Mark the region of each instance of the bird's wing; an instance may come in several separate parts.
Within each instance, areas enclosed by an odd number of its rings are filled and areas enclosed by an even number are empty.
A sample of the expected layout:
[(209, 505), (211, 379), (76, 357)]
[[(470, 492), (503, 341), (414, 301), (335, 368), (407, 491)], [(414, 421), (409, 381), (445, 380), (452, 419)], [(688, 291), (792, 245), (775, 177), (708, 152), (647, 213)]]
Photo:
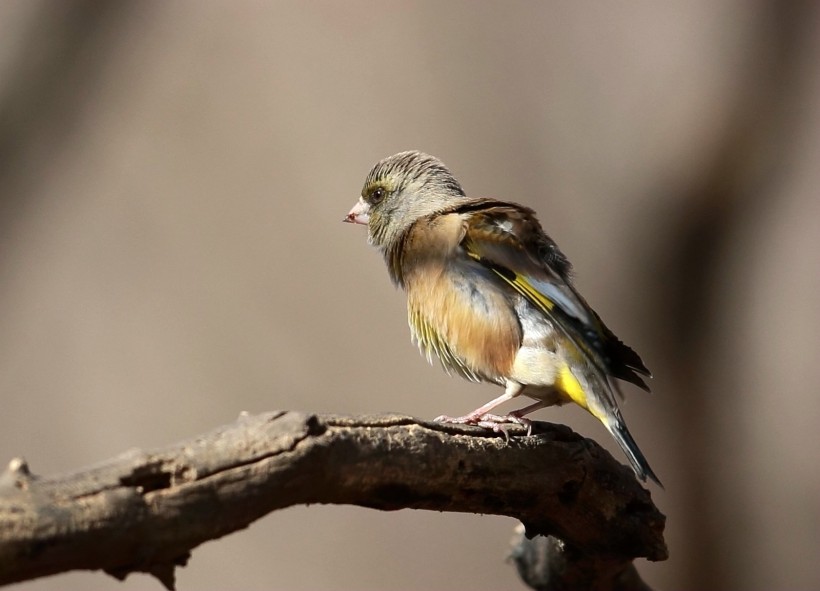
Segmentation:
[(497, 201), (477, 199), (460, 206), (458, 210), (465, 219), (465, 231), (462, 245), (467, 255), (488, 268), (548, 317), (606, 374), (632, 383), (648, 391), (648, 387), (640, 375), (650, 375), (637, 353), (619, 340), (603, 323), (599, 317), (572, 285), (570, 277), (570, 264), (558, 247), (543, 231), (532, 210), (519, 205)]

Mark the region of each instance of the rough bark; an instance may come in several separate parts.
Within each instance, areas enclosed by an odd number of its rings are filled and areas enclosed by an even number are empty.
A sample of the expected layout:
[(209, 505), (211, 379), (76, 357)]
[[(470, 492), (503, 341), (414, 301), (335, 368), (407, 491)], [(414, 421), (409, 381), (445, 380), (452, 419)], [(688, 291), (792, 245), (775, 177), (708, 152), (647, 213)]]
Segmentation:
[[(477, 428), (425, 422), (402, 416), (348, 417), (313, 415), (293, 411), (241, 416), (236, 422), (190, 440), (153, 451), (132, 450), (99, 465), (64, 476), (36, 477), (22, 459), (14, 459), (0, 478), (0, 585), (76, 569), (101, 569), (119, 579), (136, 570), (153, 574), (169, 589), (174, 587), (174, 568), (184, 564), (195, 546), (245, 527), (271, 511), (302, 503), (350, 504), (384, 510), (409, 508), (505, 515), (521, 520), (528, 536), (554, 536), (561, 550), (548, 559), (557, 565), (569, 555), (574, 570), (562, 566), (556, 572), (603, 574), (606, 580), (630, 570), (634, 557), (663, 560), (668, 556), (663, 538), (664, 518), (633, 474), (596, 444), (559, 425), (536, 423), (533, 435), (506, 437)], [(518, 565), (538, 559), (538, 553), (517, 558)], [(553, 590), (562, 577), (553, 576)]]

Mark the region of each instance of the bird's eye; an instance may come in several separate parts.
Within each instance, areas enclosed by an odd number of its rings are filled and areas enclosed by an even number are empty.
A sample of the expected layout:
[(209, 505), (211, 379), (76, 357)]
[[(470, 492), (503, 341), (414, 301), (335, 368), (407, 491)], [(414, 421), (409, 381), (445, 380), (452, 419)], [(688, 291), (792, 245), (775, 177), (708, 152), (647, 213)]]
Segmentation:
[(385, 190), (381, 187), (377, 187), (371, 191), (370, 195), (370, 199), (373, 204), (377, 204), (383, 200), (385, 196)]

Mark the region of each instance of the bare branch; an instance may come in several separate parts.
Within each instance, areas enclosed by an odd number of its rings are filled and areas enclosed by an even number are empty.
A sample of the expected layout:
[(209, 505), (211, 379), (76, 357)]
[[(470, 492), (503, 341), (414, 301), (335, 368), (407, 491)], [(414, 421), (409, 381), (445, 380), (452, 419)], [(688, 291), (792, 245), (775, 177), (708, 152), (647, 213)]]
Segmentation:
[(16, 458), (0, 477), (0, 585), (76, 569), (101, 569), (119, 578), (137, 570), (153, 574), (168, 588), (173, 588), (175, 566), (184, 565), (194, 547), (243, 528), (269, 512), (297, 504), (316, 503), (349, 504), (385, 510), (409, 508), (505, 515), (521, 520), (529, 535), (553, 535), (574, 551), (626, 569), (637, 556), (660, 561), (668, 557), (662, 535), (665, 519), (629, 470), (593, 442), (562, 426), (537, 422), (533, 436), (505, 438), (478, 428), (423, 422), (404, 416), (349, 417), (319, 416), (289, 411), (241, 417), (237, 422), (191, 440), (154, 451), (133, 450), (104, 463), (70, 475), (41, 478), (31, 475), (24, 461)]

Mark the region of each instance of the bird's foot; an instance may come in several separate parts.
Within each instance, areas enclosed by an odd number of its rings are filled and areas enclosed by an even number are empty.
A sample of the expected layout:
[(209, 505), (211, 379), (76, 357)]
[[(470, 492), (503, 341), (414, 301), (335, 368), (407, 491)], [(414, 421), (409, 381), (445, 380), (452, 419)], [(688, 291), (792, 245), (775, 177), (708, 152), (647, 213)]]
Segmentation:
[(509, 440), (509, 434), (501, 427), (504, 425), (514, 424), (526, 427), (528, 437), (532, 432), (532, 420), (519, 416), (514, 413), (506, 415), (498, 415), (487, 413), (479, 415), (472, 413), (459, 417), (451, 417), (444, 415), (438, 417), (433, 421), (452, 424), (462, 424), (478, 426), (504, 435), (507, 440)]
[(527, 436), (532, 435), (532, 422), (530, 419), (520, 416), (513, 412), (506, 415), (484, 414), (480, 418), (479, 426), (491, 429), (496, 432), (503, 432), (508, 438), (506, 431), (502, 430), (502, 425), (511, 424), (523, 426), (527, 429)]

